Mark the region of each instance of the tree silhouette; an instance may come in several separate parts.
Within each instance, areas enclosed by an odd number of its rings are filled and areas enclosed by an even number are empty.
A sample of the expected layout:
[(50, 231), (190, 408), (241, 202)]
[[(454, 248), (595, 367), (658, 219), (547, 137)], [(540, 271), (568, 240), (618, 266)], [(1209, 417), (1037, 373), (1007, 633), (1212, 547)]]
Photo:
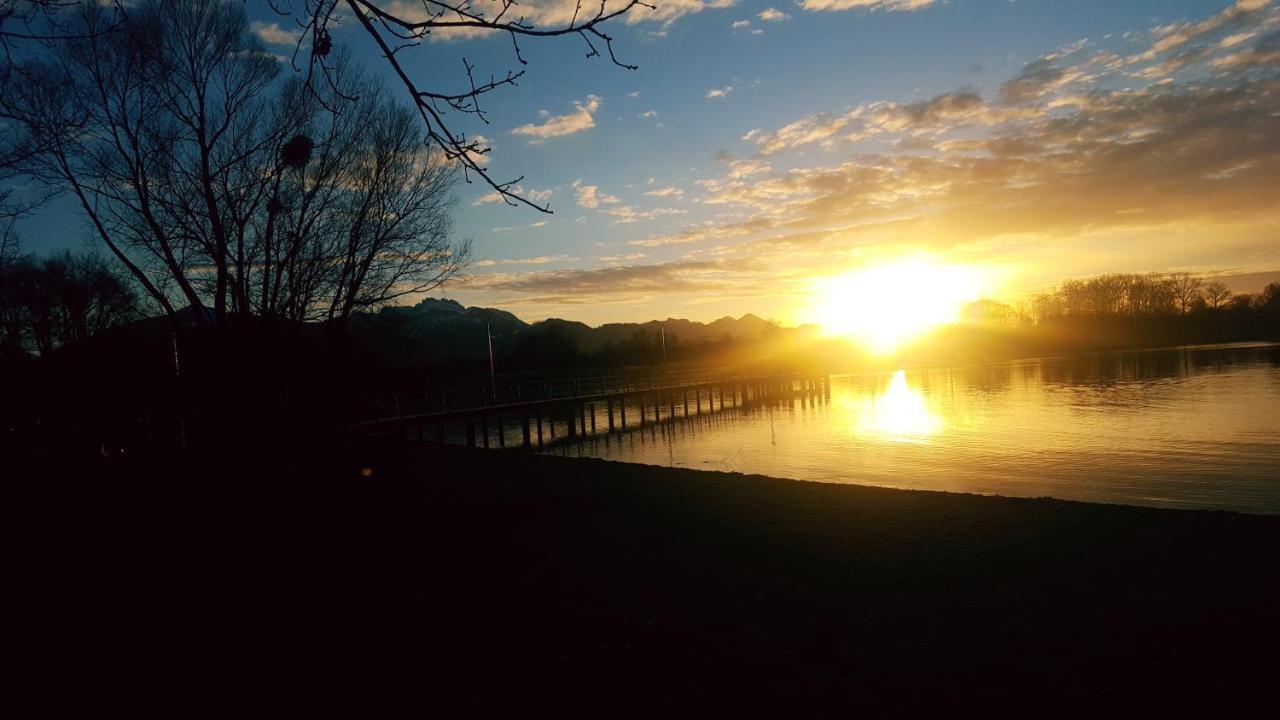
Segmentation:
[[(32, 82), (34, 78), (26, 77), (21, 58), (30, 55), (32, 49), (56, 47), (60, 43), (74, 39), (89, 39), (82, 31), (67, 26), (65, 11), (75, 4), (66, 0), (0, 0), (0, 87), (11, 87), (14, 83)], [(0, 182), (10, 181), (21, 174), (19, 165), (40, 149), (28, 135), (13, 132), (14, 119), (6, 113), (6, 103), (0, 101)], [(46, 200), (48, 196), (19, 198), (12, 188), (0, 189), (0, 221), (11, 220), (25, 215)], [(114, 30), (114, 23), (103, 23), (103, 32)], [(111, 0), (110, 7), (117, 8), (119, 0)], [(99, 5), (108, 5), (107, 0), (102, 0)]]
[(1267, 285), (1257, 299), (1257, 304), (1273, 316), (1280, 314), (1280, 282), (1272, 282)]
[(1184, 315), (1188, 314), (1202, 297), (1201, 290), (1204, 282), (1199, 278), (1186, 273), (1174, 273), (1169, 275), (1166, 282), (1171, 290), (1180, 312)]
[(1212, 309), (1218, 309), (1224, 306), (1230, 300), (1232, 293), (1222, 281), (1213, 281), (1204, 286), (1204, 297), (1208, 305)]
[[(451, 112), (472, 116), (487, 124), (489, 120), (481, 102), (484, 96), (502, 87), (518, 85), (528, 63), (521, 53), (520, 40), (569, 36), (578, 36), (587, 46), (586, 58), (603, 57), (602, 49), (612, 63), (630, 71), (638, 67), (621, 61), (615, 53), (612, 37), (602, 27), (638, 7), (654, 8), (641, 0), (599, 0), (598, 6), (578, 0), (569, 16), (540, 26), (524, 14), (522, 6), (514, 0), (420, 0), (402, 3), (385, 0), (266, 0), (277, 13), (297, 19), (302, 31), (294, 55), (295, 68), (303, 58), (307, 77), (314, 87), (331, 82), (332, 28), (348, 12), (373, 41), (410, 98), (425, 127), (429, 139), (449, 159), (461, 165), (468, 183), (472, 174), (494, 189), (507, 204), (522, 204), (547, 213), (550, 209), (522, 197), (513, 189), (523, 176), (504, 181), (495, 180), (482, 163), (490, 148), (478, 139), (455, 129), (446, 115)], [(474, 66), (464, 58), (458, 78), (466, 82), (461, 91), (441, 90), (446, 80), (438, 74), (427, 83), (413, 76), (401, 61), (401, 53), (414, 47), (434, 33), (451, 33), (467, 35), (505, 33), (512, 41), (512, 66), (503, 74), (477, 79)]]
[(1220, 281), (1207, 283), (1201, 278), (1185, 273), (1151, 274), (1108, 274), (1090, 278), (1065, 280), (1054, 290), (1036, 295), (1029, 303), (1037, 322), (1052, 318), (1120, 316), (1134, 318), (1146, 318), (1174, 315), (1187, 315), (1199, 307), (1214, 311), (1221, 311), (1231, 307), (1251, 305), (1255, 300), (1249, 295), (1235, 295)]
[(277, 83), (278, 64), (248, 33), (244, 13), (237, 4), (179, 0), (144, 3), (119, 17), (95, 4), (85, 5), (69, 23), (78, 35), (51, 48), (52, 61), (24, 63), (20, 78), (4, 87), (3, 106), (35, 150), (21, 169), (54, 190), (71, 193), (103, 242), (175, 324), (179, 308), (191, 307), (193, 321), (224, 327), (231, 317), (345, 322), (352, 312), (437, 286), (465, 265), (469, 248), (450, 239), (451, 169), (443, 153), (429, 150), (411, 112), (391, 101), (337, 49), (330, 54), (326, 86), (309, 88), (300, 77)]
[(0, 267), (0, 330), (6, 355), (17, 349), (45, 355), (60, 347), (82, 342), (107, 329), (138, 317), (137, 299), (127, 279), (100, 257), (91, 253), (64, 252), (45, 259), (24, 258)]

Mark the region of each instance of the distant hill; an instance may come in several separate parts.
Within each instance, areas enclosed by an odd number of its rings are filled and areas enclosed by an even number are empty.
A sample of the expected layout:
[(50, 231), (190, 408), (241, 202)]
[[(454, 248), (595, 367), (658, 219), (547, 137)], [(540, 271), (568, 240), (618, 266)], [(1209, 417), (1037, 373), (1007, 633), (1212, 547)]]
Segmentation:
[(495, 352), (498, 356), (526, 355), (540, 357), (540, 365), (554, 364), (558, 360), (603, 353), (629, 345), (657, 347), (663, 331), (669, 348), (727, 341), (756, 341), (781, 330), (778, 325), (748, 313), (740, 318), (724, 317), (710, 323), (671, 318), (640, 323), (610, 323), (595, 328), (579, 322), (553, 318), (529, 324), (506, 311), (491, 308), (465, 307), (453, 300), (428, 298), (413, 306), (385, 307), (376, 312), (359, 314), (353, 320), (354, 346), (363, 356), (378, 355), (394, 364), (437, 363), (487, 358), (486, 322), (492, 334)]
[(593, 328), (582, 323), (557, 319), (550, 319), (532, 324), (522, 332), (529, 334), (554, 332), (573, 338), (579, 350), (583, 352), (595, 352), (611, 344), (617, 345), (633, 340), (640, 331), (655, 337), (664, 332), (668, 343), (693, 343), (723, 340), (727, 338), (737, 340), (755, 340), (772, 331), (779, 330), (778, 326), (751, 314), (747, 314), (738, 319), (725, 317), (708, 324), (684, 319), (671, 318), (640, 323), (609, 323)]

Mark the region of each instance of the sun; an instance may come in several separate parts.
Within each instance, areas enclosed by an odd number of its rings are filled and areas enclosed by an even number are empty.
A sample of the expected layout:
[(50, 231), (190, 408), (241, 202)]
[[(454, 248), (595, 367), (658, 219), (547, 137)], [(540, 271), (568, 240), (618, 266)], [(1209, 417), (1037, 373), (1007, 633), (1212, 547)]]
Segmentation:
[(969, 266), (942, 263), (928, 257), (914, 257), (883, 262), (846, 274), (824, 279), (817, 284), (816, 319), (829, 333), (850, 336), (874, 353), (889, 354), (906, 343), (937, 327), (956, 322), (965, 304), (978, 299), (982, 284), (981, 272)]

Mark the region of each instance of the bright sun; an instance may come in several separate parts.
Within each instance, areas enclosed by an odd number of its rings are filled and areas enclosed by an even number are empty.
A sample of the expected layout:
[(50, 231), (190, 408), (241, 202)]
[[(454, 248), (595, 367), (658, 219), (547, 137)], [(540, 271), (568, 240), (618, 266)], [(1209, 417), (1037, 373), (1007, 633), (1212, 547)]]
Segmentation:
[(821, 281), (818, 288), (817, 321), (831, 333), (852, 336), (874, 353), (886, 354), (935, 327), (955, 322), (965, 304), (978, 299), (981, 288), (980, 273), (971, 267), (940, 263), (929, 258), (922, 257), (890, 261)]

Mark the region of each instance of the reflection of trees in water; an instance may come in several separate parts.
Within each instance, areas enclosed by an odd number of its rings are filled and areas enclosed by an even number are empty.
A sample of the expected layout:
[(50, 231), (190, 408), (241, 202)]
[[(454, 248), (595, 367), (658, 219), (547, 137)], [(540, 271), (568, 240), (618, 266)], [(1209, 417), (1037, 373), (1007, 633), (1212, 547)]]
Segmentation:
[(1098, 353), (1045, 361), (1043, 371), (1045, 384), (1070, 385), (1092, 385), (1142, 381), (1177, 377), (1187, 372), (1186, 350), (1172, 350), (1171, 351)]
[(1245, 362), (1253, 362), (1266, 358), (1274, 364), (1280, 356), (1280, 346), (1260, 347), (1222, 346), (1221, 347), (1175, 348), (1160, 350), (1096, 353), (1042, 361), (1042, 374), (1045, 384), (1063, 385), (1136, 382), (1168, 379), (1208, 372), (1226, 372)]
[(968, 389), (981, 392), (985, 394), (994, 394), (1006, 392), (1011, 388), (1013, 379), (1013, 366), (1007, 363), (968, 367), (958, 371), (951, 371), (962, 373)]
[[(1265, 362), (1275, 365), (1280, 346), (1177, 348), (1151, 351), (1103, 353), (1040, 361), (1043, 383), (1048, 390), (1065, 394), (1072, 405), (1080, 407), (1104, 407), (1115, 410), (1136, 409), (1162, 404), (1178, 396), (1184, 384), (1178, 381), (1204, 374), (1222, 374), (1242, 371)], [(1280, 376), (1265, 372), (1269, 382), (1280, 382)]]

